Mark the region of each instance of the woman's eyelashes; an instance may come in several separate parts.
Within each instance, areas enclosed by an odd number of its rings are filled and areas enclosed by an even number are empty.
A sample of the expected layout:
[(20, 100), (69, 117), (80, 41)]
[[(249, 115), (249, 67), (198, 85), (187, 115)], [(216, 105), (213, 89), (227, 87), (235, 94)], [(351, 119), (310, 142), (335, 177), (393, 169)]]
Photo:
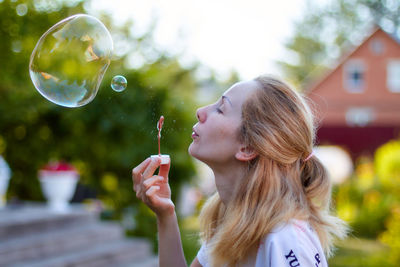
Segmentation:
[(216, 102), (216, 108), (214, 109), (218, 112), (216, 113), (222, 114), (223, 113), (222, 109), (223, 103), (218, 102), (217, 104)]
[(216, 113), (223, 114), (222, 108), (223, 108), (224, 103), (222, 101), (222, 99), (220, 100), (214, 104), (215, 109), (214, 110), (218, 112)]

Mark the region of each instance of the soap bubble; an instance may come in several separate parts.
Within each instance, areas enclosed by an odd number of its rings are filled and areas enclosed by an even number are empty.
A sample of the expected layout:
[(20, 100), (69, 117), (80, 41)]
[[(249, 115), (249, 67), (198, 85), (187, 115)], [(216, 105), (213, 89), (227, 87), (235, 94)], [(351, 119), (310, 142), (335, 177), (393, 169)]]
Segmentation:
[(59, 22), (53, 26), (45, 33), (41, 37), (32, 53), (29, 66), (30, 75), (34, 85), (41, 95), (50, 101), (56, 104), (67, 107), (78, 107), (86, 104), (93, 100), (96, 95), (105, 72), (109, 65), (112, 54), (113, 46), (111, 35), (103, 24), (97, 19), (88, 15), (79, 14), (67, 18)]
[(111, 87), (114, 91), (119, 92), (124, 91), (126, 89), (127, 85), (127, 81), (125, 77), (120, 75), (115, 75), (117, 76), (114, 76), (111, 82)]

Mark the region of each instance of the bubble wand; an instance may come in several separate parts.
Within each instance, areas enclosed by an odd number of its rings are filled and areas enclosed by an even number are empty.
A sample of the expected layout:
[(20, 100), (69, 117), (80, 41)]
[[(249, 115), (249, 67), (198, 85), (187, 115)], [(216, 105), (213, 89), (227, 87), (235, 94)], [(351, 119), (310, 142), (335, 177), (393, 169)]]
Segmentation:
[(157, 157), (161, 158), (161, 164), (168, 164), (170, 160), (170, 159), (169, 155), (161, 155), (160, 145), (161, 137), (161, 132), (164, 122), (164, 116), (161, 116), (157, 124), (158, 136), (157, 134), (158, 142), (158, 155), (154, 155), (150, 156), (153, 158)]
[(161, 116), (157, 124), (158, 136), (158, 155), (161, 156), (160, 147), (161, 132), (163, 125), (164, 121), (164, 117), (162, 116)]

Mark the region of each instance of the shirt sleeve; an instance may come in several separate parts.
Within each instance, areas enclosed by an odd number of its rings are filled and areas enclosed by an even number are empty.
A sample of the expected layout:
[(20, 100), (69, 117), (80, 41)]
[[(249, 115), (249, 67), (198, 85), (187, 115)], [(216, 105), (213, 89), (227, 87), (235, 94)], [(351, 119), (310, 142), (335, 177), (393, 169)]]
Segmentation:
[(293, 257), (293, 261), (288, 260), (286, 257), (287, 254), (289, 259), (292, 250), (292, 255), (295, 255), (292, 248), (289, 244), (285, 242), (280, 242), (283, 240), (277, 240), (273, 239), (267, 240), (266, 243), (261, 245), (258, 252), (257, 256), (256, 267), (266, 266), (267, 267), (273, 267), (280, 266), (284, 267), (288, 266), (292, 267), (301, 265), (296, 265), (296, 259), (297, 258)]
[(198, 250), (197, 258), (199, 262), (203, 267), (207, 267), (208, 265), (208, 258), (206, 249), (206, 245), (204, 242), (201, 246), (199, 252)]
[(307, 242), (308, 236), (299, 235), (295, 229), (290, 227), (280, 231), (269, 235), (260, 246), (257, 254), (256, 267), (266, 266), (269, 267), (299, 267), (297, 266), (306, 267), (323, 267), (327, 266), (324, 257), (323, 252), (312, 246)]

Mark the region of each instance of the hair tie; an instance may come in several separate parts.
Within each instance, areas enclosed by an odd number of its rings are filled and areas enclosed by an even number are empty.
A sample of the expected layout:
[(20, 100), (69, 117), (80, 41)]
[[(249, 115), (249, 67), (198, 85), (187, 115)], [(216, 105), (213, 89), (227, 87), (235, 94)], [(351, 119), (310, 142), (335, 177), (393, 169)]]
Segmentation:
[(304, 162), (308, 161), (314, 154), (314, 151), (312, 151), (304, 160)]

